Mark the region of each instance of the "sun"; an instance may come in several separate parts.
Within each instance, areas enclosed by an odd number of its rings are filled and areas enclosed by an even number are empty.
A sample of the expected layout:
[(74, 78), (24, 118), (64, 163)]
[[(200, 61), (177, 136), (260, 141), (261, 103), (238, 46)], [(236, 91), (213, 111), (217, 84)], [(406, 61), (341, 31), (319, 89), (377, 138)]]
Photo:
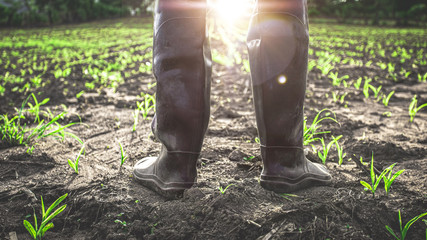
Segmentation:
[(252, 13), (254, 4), (254, 0), (211, 0), (210, 2), (211, 8), (214, 12), (215, 19), (219, 21), (222, 21), (228, 24), (234, 24), (238, 21), (249, 17)]

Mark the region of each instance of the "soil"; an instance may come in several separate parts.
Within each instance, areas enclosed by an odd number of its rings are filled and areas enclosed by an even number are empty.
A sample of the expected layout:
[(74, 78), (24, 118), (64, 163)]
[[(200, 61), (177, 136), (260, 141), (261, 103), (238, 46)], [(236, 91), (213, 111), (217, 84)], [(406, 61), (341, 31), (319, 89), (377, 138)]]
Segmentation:
[[(132, 113), (140, 92), (155, 93), (148, 86), (156, 80), (148, 74), (128, 79), (114, 91), (106, 88), (98, 92), (87, 92), (77, 99), (74, 95), (80, 91), (79, 85), (69, 88), (68, 94), (61, 96), (61, 85), (47, 85), (42, 97), (51, 97), (51, 102), (42, 108), (59, 109), (64, 103), (69, 113), (64, 122), (78, 121), (80, 116), (82, 123), (69, 129), (85, 141), (86, 153), (79, 162), (79, 176), (68, 166), (67, 159), (74, 159), (82, 145), (68, 137), (62, 142), (52, 138), (42, 139), (31, 156), (26, 153), (27, 147), (2, 145), (0, 151), (0, 239), (9, 239), (9, 233), (16, 232), (19, 239), (31, 239), (21, 221), (27, 219), (32, 223), (33, 210), (40, 216), (40, 195), (48, 205), (67, 192), (66, 209), (53, 220), (55, 227), (46, 233), (45, 239), (261, 239), (393, 239), (384, 226), (399, 230), (397, 210), (401, 210), (404, 223), (427, 210), (427, 113), (425, 109), (418, 112), (413, 123), (409, 123), (408, 104), (415, 93), (420, 103), (427, 102), (427, 83), (418, 83), (414, 74), (406, 80), (393, 81), (385, 77), (385, 72), (378, 67), (363, 68), (346, 64), (337, 65), (336, 69), (356, 80), (359, 76), (382, 76), (383, 89), (396, 91), (388, 108), (373, 98), (366, 99), (361, 91), (332, 86), (329, 79), (316, 68), (309, 72), (305, 111), (309, 124), (320, 109), (328, 108), (335, 113), (339, 124), (329, 121), (322, 122), (322, 129), (330, 131), (325, 137), (344, 135), (339, 141), (347, 155), (342, 165), (338, 165), (334, 146), (325, 164), (333, 176), (333, 185), (300, 190), (290, 195), (281, 195), (262, 189), (258, 182), (262, 166), (258, 145), (255, 141), (257, 134), (249, 74), (241, 69), (241, 65), (225, 66), (214, 62), (211, 104), (211, 118), (198, 165), (198, 184), (185, 192), (182, 199), (168, 200), (141, 186), (132, 177), (132, 166), (144, 156), (156, 156), (159, 152), (160, 143), (154, 141), (150, 132), (151, 114), (147, 120), (141, 120), (136, 131), (132, 131), (133, 120)], [(396, 162), (395, 170), (406, 169), (393, 184), (388, 197), (381, 184), (375, 198), (360, 185), (360, 179), (370, 183), (370, 176), (364, 167), (357, 164), (359, 156), (368, 162), (374, 152), (375, 166), (379, 171)], [(0, 113), (15, 113), (8, 103), (18, 106), (25, 97), (8, 91), (1, 99)], [(420, 219), (410, 228), (407, 239), (424, 239), (426, 226)], [(333, 91), (348, 92), (345, 103), (333, 102), (330, 95)], [(225, 44), (217, 37), (212, 37), (212, 48), (227, 52)], [(244, 41), (240, 38), (236, 40), (236, 49), (247, 60)], [(121, 168), (120, 161), (119, 141), (129, 157)], [(307, 157), (314, 162), (321, 162), (311, 147), (307, 147)], [(223, 195), (217, 188), (232, 184)], [(398, 66), (413, 69), (407, 62)], [(383, 116), (382, 112), (392, 112), (392, 117)], [(321, 24), (313, 24), (310, 29), (321, 28)], [(119, 19), (126, 24), (136, 20)], [(316, 41), (317, 34), (312, 34), (311, 41)], [(427, 72), (425, 65), (419, 72)], [(80, 25), (68, 25), (74, 29)]]

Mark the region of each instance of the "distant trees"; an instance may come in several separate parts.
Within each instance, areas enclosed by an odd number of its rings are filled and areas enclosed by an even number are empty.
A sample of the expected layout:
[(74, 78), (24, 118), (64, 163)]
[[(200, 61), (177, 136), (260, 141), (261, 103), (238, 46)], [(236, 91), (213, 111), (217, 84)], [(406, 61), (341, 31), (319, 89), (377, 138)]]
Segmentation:
[[(147, 9), (155, 0), (0, 0), (0, 25), (7, 26), (42, 25), (85, 21), (110, 17), (123, 16), (133, 13), (144, 13)], [(342, 22), (346, 22), (349, 20), (359, 19), (366, 24), (371, 24), (378, 25), (386, 21), (393, 21), (396, 25), (403, 26), (410, 24), (425, 24), (427, 21), (427, 0), (308, 0), (309, 6), (309, 14), (313, 16), (332, 17), (337, 19)]]
[(41, 25), (62, 23), (77, 22), (104, 18), (109, 17), (123, 16), (129, 13), (127, 6), (123, 4), (123, 0), (0, 0), (0, 25), (12, 26), (33, 25)]
[(363, 19), (367, 23), (377, 25), (381, 23), (381, 21), (394, 21), (396, 25), (403, 26), (408, 25), (410, 21), (418, 24), (427, 22), (427, 0), (308, 0), (309, 4), (309, 10), (312, 15), (335, 17), (344, 22), (348, 19)]

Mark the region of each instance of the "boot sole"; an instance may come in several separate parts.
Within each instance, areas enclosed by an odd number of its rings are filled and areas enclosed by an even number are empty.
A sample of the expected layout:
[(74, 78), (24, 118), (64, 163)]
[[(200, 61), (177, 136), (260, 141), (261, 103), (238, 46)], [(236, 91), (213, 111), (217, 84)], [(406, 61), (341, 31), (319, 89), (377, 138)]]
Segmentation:
[(171, 183), (165, 183), (163, 182), (154, 175), (149, 175), (139, 176), (134, 173), (134, 179), (136, 180), (142, 185), (152, 190), (162, 196), (169, 199), (178, 199), (183, 197), (183, 195), (184, 191), (192, 187), (195, 183), (196, 182), (189, 182), (181, 183), (177, 182)]
[(315, 186), (326, 186), (332, 184), (331, 178), (319, 178), (318, 176), (310, 175), (305, 175), (295, 180), (277, 177), (261, 176), (260, 185), (265, 189), (279, 193), (289, 193)]

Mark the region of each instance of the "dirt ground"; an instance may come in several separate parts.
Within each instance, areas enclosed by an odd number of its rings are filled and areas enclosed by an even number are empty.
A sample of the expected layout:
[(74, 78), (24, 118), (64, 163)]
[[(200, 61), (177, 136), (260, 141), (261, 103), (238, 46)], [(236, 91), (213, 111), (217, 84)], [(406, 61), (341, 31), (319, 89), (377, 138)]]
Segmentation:
[[(136, 131), (132, 131), (133, 120), (132, 113), (140, 92), (154, 93), (155, 89), (147, 87), (156, 80), (148, 74), (128, 79), (114, 91), (106, 88), (99, 92), (87, 92), (77, 99), (74, 95), (80, 91), (79, 86), (69, 89), (70, 94), (63, 96), (54, 90), (62, 86), (53, 82), (43, 96), (52, 98), (45, 108), (58, 109), (64, 103), (70, 115), (64, 122), (81, 120), (83, 124), (73, 126), (70, 130), (84, 140), (87, 154), (80, 160), (80, 174), (76, 175), (66, 162), (68, 158), (73, 159), (81, 148), (80, 143), (68, 138), (63, 142), (52, 139), (42, 140), (32, 155), (26, 154), (26, 147), (1, 145), (0, 156), (0, 239), (9, 239), (9, 232), (16, 232), (19, 239), (31, 239), (22, 223), (24, 219), (32, 220), (33, 208), (40, 214), (40, 195), (48, 205), (67, 192), (66, 210), (54, 219), (55, 227), (46, 233), (45, 239), (255, 239), (263, 240), (284, 239), (392, 239), (385, 226), (398, 230), (398, 209), (402, 210), (403, 223), (427, 210), (427, 113), (425, 109), (418, 113), (413, 123), (409, 123), (408, 104), (415, 93), (420, 103), (427, 102), (427, 83), (418, 82), (415, 76), (396, 82), (385, 77), (384, 71), (375, 66), (363, 68), (345, 63), (334, 68), (356, 80), (360, 76), (381, 76), (383, 89), (396, 91), (387, 107), (371, 98), (366, 99), (361, 91), (332, 86), (329, 79), (315, 68), (309, 73), (305, 112), (309, 124), (320, 109), (329, 108), (335, 113), (339, 124), (329, 121), (322, 122), (322, 129), (332, 131), (323, 137), (343, 135), (340, 141), (347, 155), (342, 165), (338, 165), (334, 146), (325, 164), (333, 176), (333, 185), (294, 192), (295, 196), (280, 195), (260, 188), (258, 180), (262, 167), (258, 145), (255, 141), (257, 134), (249, 74), (239, 66), (225, 66), (214, 62), (212, 85), (211, 117), (198, 166), (198, 184), (185, 192), (182, 199), (168, 200), (141, 186), (132, 179), (132, 167), (141, 157), (158, 155), (160, 143), (153, 141), (150, 131), (151, 116), (146, 120), (141, 120)], [(375, 199), (359, 184), (360, 179), (370, 183), (369, 173), (349, 158), (369, 160), (373, 151), (376, 168), (380, 170), (396, 162), (395, 170), (406, 169), (397, 179), (387, 197), (381, 184)], [(18, 106), (26, 96), (10, 93), (0, 98), (0, 114), (15, 113), (7, 103), (14, 102)], [(407, 239), (425, 239), (426, 224), (420, 220), (410, 228)], [(345, 103), (333, 102), (330, 95), (333, 90), (348, 93)], [(212, 47), (221, 51), (226, 48), (220, 38), (212, 37)], [(120, 169), (120, 141), (129, 157)], [(310, 146), (306, 147), (308, 159), (321, 162)], [(246, 59), (243, 39), (237, 39), (237, 48)], [(232, 184), (223, 195), (217, 187)], [(382, 112), (392, 112), (392, 117), (383, 116)], [(311, 28), (322, 28), (321, 24), (313, 24)], [(408, 62), (400, 66), (412, 69)], [(312, 34), (312, 41), (316, 42), (317, 34)], [(427, 72), (426, 66), (418, 72)]]

